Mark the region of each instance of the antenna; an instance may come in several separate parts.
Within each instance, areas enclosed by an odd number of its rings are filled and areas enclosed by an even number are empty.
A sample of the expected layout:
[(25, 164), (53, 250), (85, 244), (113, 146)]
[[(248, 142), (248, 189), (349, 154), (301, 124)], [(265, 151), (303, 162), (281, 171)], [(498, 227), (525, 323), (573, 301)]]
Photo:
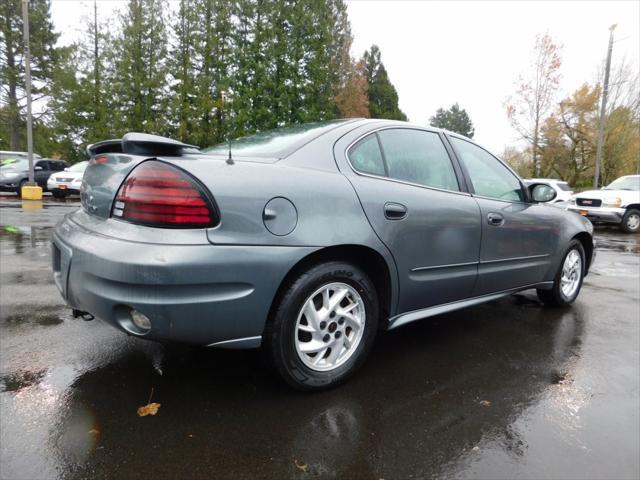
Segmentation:
[[(229, 130), (227, 128), (228, 155), (228, 157), (226, 161), (227, 164), (231, 165), (235, 164), (232, 158), (231, 143), (231, 139)], [(224, 106), (226, 98), (226, 93), (223, 89), (223, 91), (221, 91), (221, 105), (222, 111), (221, 115), (223, 119), (223, 121), (225, 120), (224, 115), (225, 110)]]

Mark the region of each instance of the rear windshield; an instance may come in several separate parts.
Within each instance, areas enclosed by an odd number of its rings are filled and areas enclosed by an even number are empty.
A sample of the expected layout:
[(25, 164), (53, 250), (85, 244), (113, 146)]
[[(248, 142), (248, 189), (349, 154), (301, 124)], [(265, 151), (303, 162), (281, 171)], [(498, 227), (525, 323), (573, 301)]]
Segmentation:
[(84, 161), (77, 163), (68, 168), (67, 171), (74, 172), (84, 172), (88, 164), (88, 161)]
[[(296, 126), (279, 128), (232, 140), (231, 145), (232, 157), (274, 157), (283, 158), (310, 141), (342, 124), (346, 120), (336, 120), (335, 121), (308, 123)], [(222, 154), (227, 155), (230, 145), (226, 142), (202, 150), (203, 153)]]
[(571, 188), (568, 183), (564, 182), (558, 182), (557, 184), (558, 188), (564, 191), (571, 191)]

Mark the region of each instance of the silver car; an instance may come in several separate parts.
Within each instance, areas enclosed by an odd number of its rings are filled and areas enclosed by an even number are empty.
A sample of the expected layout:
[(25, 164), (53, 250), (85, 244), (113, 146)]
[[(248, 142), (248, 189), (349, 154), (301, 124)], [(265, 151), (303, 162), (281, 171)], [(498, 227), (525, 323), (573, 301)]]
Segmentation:
[(264, 348), (282, 378), (297, 389), (324, 389), (346, 380), (363, 363), (379, 331), (396, 328), (416, 320), (489, 301), (521, 290), (536, 289), (544, 304), (568, 307), (576, 298), (594, 257), (591, 222), (579, 215), (545, 205), (556, 197), (554, 189), (537, 183), (526, 187), (511, 169), (480, 146), (459, 135), (396, 121), (354, 119), (305, 125), (261, 133), (204, 150), (165, 138), (135, 133), (93, 145), (81, 192), (82, 208), (58, 223), (53, 236), (53, 270), (56, 284), (75, 314), (89, 319), (94, 316), (131, 335), (154, 340), (169, 340), (223, 348)]

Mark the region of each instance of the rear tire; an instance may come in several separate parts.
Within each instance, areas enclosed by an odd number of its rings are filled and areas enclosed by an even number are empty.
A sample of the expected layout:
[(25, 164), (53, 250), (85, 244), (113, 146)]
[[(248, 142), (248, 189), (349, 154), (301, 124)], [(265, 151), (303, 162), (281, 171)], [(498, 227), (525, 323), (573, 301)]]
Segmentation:
[(580, 241), (574, 239), (570, 243), (568, 248), (560, 264), (553, 283), (553, 287), (549, 290), (536, 289), (539, 298), (546, 306), (557, 307), (566, 307), (572, 304), (576, 299), (581, 289), (586, 265), (584, 249)]
[(310, 268), (292, 280), (276, 301), (275, 310), (266, 327), (263, 344), (270, 360), (280, 377), (293, 388), (305, 391), (320, 390), (333, 387), (347, 380), (364, 362), (373, 344), (378, 327), (379, 307), (377, 292), (370, 278), (360, 269), (351, 263), (339, 261), (330, 261)]
[(66, 192), (62, 192), (57, 190), (52, 190), (51, 194), (52, 192), (53, 197), (60, 199), (63, 199), (67, 197), (68, 195)]
[(636, 233), (640, 232), (640, 210), (634, 209), (628, 209), (623, 217), (621, 224), (621, 228), (624, 232), (629, 233)]

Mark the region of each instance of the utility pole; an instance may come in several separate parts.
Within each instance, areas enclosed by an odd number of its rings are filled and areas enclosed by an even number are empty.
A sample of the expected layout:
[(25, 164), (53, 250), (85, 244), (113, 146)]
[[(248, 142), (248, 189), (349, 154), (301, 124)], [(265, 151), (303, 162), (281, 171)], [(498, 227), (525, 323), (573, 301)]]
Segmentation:
[(604, 131), (606, 115), (606, 108), (609, 84), (609, 80), (613, 42), (613, 35), (617, 24), (613, 24), (610, 28), (610, 35), (607, 54), (604, 78), (602, 96), (597, 144), (595, 164), (594, 181), (593, 187), (598, 189), (599, 182), (604, 135)]
[(30, 45), (28, 0), (22, 0), (23, 32), (25, 63), (25, 75), (27, 106), (27, 143), (29, 170), (28, 175), (28, 180), (30, 185), (34, 185), (35, 176), (34, 176), (33, 153), (32, 117), (31, 81), (30, 60)]

